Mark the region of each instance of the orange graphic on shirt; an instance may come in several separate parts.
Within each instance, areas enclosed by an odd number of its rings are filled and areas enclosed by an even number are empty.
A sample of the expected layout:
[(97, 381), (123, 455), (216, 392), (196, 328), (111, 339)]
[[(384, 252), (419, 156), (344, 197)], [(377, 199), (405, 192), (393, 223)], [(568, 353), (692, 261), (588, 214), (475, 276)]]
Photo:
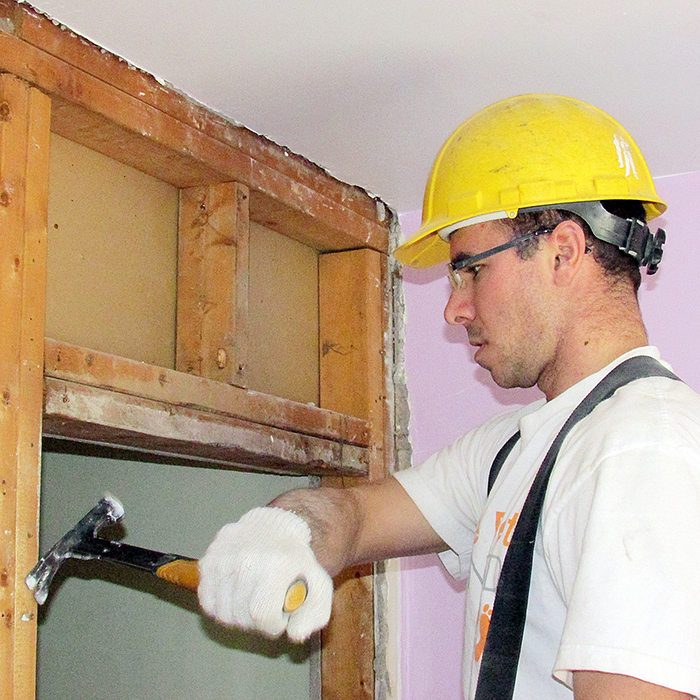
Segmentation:
[(475, 661), (479, 662), (483, 654), (492, 613), (492, 609), (489, 605), (485, 605), (479, 619), (480, 638), (475, 648)]
[[(503, 510), (496, 512), (496, 521), (494, 531), (494, 545), (499, 544), (507, 549), (510, 545), (520, 513), (513, 513), (509, 518)], [(479, 640), (474, 648), (474, 658), (477, 663), (481, 661), (486, 643), (486, 637), (488, 633), (493, 609), (490, 605), (486, 604), (479, 616)], [(487, 564), (487, 569), (479, 578), (485, 591), (490, 590), (495, 591), (500, 569)], [(501, 555), (489, 558), (493, 561), (501, 562)], [(479, 538), (480, 525), (477, 529), (475, 541)], [(497, 545), (494, 549), (498, 549)]]
[(506, 520), (505, 517), (505, 512), (497, 511), (496, 516), (496, 533), (498, 539), (503, 538), (503, 544), (505, 547), (509, 547), (512, 535), (520, 513), (514, 513), (510, 519)]

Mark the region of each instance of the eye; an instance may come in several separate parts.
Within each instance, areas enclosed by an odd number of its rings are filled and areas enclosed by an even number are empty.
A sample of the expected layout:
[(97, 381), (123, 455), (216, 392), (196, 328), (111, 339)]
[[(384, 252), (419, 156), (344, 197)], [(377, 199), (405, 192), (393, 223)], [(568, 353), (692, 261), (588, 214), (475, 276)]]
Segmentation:
[(474, 281), (477, 279), (480, 271), (483, 266), (479, 264), (474, 264), (460, 269), (456, 271), (450, 266), (448, 264), (448, 279), (453, 290), (457, 290), (461, 289), (467, 280)]
[(475, 264), (467, 267), (463, 269), (463, 273), (471, 275), (472, 279), (476, 279), (482, 267), (483, 266), (479, 264)]

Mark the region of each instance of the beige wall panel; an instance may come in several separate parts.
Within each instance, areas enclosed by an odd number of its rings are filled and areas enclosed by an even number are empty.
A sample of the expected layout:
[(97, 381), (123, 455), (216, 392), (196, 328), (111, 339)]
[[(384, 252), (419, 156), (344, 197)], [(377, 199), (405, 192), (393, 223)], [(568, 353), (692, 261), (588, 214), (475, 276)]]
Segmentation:
[(305, 403), (318, 403), (318, 253), (311, 248), (252, 222), (250, 229), (250, 261), (247, 386), (251, 389)]
[(178, 193), (176, 188), (59, 136), (52, 135), (49, 204), (49, 230), (46, 335), (56, 339), (169, 368), (174, 366), (176, 296), (177, 219)]

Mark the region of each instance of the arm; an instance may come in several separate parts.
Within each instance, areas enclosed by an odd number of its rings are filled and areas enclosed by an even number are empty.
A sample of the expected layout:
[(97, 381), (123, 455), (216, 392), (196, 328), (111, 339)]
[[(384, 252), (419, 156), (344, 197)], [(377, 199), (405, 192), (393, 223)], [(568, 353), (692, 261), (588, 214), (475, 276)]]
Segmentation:
[(392, 476), (379, 482), (342, 489), (326, 488), (291, 491), (273, 500), (269, 505), (294, 512), (306, 521), (311, 531), (313, 551), (320, 564), (333, 576), (347, 567), (362, 563), (395, 557), (442, 551), (446, 546), (399, 483)]
[(691, 700), (691, 695), (676, 691), (628, 676), (590, 671), (578, 671), (574, 674), (574, 700)]
[[(333, 591), (331, 576), (354, 564), (390, 557), (441, 550), (445, 547), (397, 480), (389, 478), (381, 482), (345, 489), (324, 488), (295, 490), (282, 495), (263, 508), (254, 508), (237, 521), (223, 526), (200, 561), (199, 600), (205, 612), (223, 624), (257, 630), (276, 637), (286, 630), (291, 639), (302, 640), (327, 624), (331, 610)], [(301, 606), (288, 609), (285, 603), (287, 594), (298, 582), (303, 582), (307, 595)]]

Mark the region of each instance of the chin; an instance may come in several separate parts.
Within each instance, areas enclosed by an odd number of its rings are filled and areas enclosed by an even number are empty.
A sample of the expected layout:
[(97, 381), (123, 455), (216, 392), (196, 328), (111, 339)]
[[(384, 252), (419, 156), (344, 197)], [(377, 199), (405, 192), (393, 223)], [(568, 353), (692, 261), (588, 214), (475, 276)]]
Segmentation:
[(511, 367), (505, 368), (496, 366), (487, 367), (484, 365), (480, 365), (488, 370), (495, 384), (501, 388), (505, 389), (518, 388), (532, 388), (537, 382), (537, 376), (531, 376), (532, 373), (520, 371), (516, 368)]
[(498, 375), (491, 371), (491, 376), (495, 384), (499, 387), (505, 389), (517, 388), (521, 385), (519, 383), (514, 381), (509, 377), (502, 377)]

